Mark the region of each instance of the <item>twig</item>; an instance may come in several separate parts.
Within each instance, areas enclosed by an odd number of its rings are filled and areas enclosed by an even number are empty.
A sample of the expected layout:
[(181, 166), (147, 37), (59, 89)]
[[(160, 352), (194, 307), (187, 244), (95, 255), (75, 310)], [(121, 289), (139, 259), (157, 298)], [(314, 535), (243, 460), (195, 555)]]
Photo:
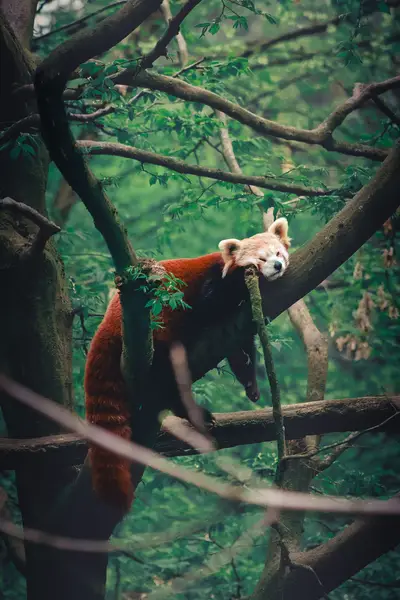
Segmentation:
[(170, 358), (181, 400), (187, 412), (190, 422), (201, 434), (203, 451), (211, 451), (215, 449), (214, 445), (207, 433), (203, 410), (198, 406), (193, 397), (192, 388), (192, 382), (188, 364), (186, 351), (183, 345), (179, 343), (175, 343), (171, 348), (170, 353)]
[(250, 266), (245, 268), (245, 279), (246, 285), (249, 291), (253, 317), (261, 344), (263, 350), (265, 365), (271, 390), (273, 414), (275, 424), (278, 455), (278, 465), (275, 478), (275, 483), (279, 486), (282, 482), (283, 473), (282, 464), (282, 460), (286, 453), (285, 432), (280, 396), (280, 392), (272, 356), (272, 352), (267, 333), (262, 307), (258, 275), (254, 267)]
[(340, 23), (341, 17), (339, 16), (322, 23), (316, 23), (299, 28), (285, 33), (265, 41), (253, 41), (249, 43), (247, 49), (240, 55), (244, 57), (248, 57), (255, 53), (261, 52), (281, 43), (287, 41), (291, 41), (299, 38), (326, 32), (330, 25), (336, 25)]
[(82, 24), (93, 17), (112, 8), (120, 6), (126, 3), (127, 0), (118, 0), (93, 12), (83, 17), (65, 25), (55, 28), (44, 34), (34, 37), (32, 41), (33, 45), (37, 42), (47, 38), (62, 31), (64, 31)]
[(385, 102), (380, 98), (373, 95), (372, 99), (375, 104), (383, 114), (385, 114), (390, 120), (393, 123), (398, 127), (400, 127), (400, 118), (393, 112), (391, 108), (387, 106)]
[[(188, 58), (188, 50), (186, 42), (184, 37), (180, 31), (176, 35), (176, 40), (178, 47), (178, 51), (179, 61), (182, 67), (186, 65)], [(169, 0), (163, 0), (161, 7), (161, 11), (167, 24), (173, 19), (170, 7)]]
[(361, 436), (373, 431), (382, 430), (391, 421), (400, 415), (400, 411), (398, 410), (393, 414), (379, 424), (370, 427), (362, 431), (352, 433), (344, 440), (327, 445), (307, 453), (290, 455), (283, 457), (285, 461), (300, 459), (309, 459), (313, 458), (317, 455), (330, 449), (334, 449), (337, 450), (324, 459), (315, 462), (315, 469), (321, 471), (326, 469), (333, 464), (333, 462)]
[(159, 587), (146, 596), (148, 600), (161, 600), (173, 594), (182, 593), (190, 585), (217, 572), (226, 565), (231, 564), (234, 557), (253, 545), (254, 539), (260, 535), (266, 528), (274, 523), (277, 519), (277, 512), (274, 510), (269, 510), (263, 519), (254, 524), (252, 527), (242, 533), (231, 546), (224, 548), (219, 552), (206, 559), (203, 565), (197, 566), (183, 575), (170, 580), (166, 586)]
[(144, 70), (152, 67), (154, 62), (161, 56), (167, 56), (167, 47), (173, 38), (179, 34), (181, 25), (183, 21), (187, 16), (202, 0), (188, 0), (184, 6), (181, 9), (169, 22), (168, 28), (163, 35), (157, 42), (153, 49), (140, 60), (140, 69)]
[[(232, 173), (242, 174), (242, 171), (234, 153), (232, 144), (227, 126), (227, 118), (225, 114), (220, 111), (216, 110), (214, 112), (223, 125), (219, 130), (222, 149), (223, 155), (226, 162), (228, 166)], [(247, 187), (250, 192), (255, 195), (260, 197), (264, 197), (264, 193), (256, 186), (248, 185)]]
[(364, 104), (369, 100), (391, 89), (400, 88), (400, 75), (397, 76), (377, 83), (370, 84), (363, 87), (357, 87), (353, 96), (337, 107), (314, 131), (321, 134), (324, 139), (328, 139), (334, 130), (341, 125), (347, 116), (352, 112)]

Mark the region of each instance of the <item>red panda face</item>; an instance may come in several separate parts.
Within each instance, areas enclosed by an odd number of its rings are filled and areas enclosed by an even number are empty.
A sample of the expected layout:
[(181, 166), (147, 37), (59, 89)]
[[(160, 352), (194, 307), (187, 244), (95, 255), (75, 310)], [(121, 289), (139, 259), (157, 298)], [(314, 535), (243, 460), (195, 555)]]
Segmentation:
[(222, 277), (225, 277), (231, 268), (235, 267), (243, 267), (251, 265), (256, 266), (261, 274), (269, 281), (274, 281), (283, 275), (287, 268), (289, 263), (289, 258), (288, 249), (290, 245), (290, 238), (288, 238), (288, 224), (286, 218), (279, 218), (269, 227), (267, 231), (242, 240), (232, 239), (222, 240), (219, 245), (224, 263)]

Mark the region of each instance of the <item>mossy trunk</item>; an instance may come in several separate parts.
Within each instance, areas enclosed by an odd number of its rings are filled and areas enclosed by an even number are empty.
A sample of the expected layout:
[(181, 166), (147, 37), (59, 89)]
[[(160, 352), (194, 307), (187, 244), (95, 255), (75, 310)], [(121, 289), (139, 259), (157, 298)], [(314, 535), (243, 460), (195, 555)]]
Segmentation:
[[(71, 311), (62, 263), (53, 242), (49, 241), (44, 251), (28, 261), (20, 261), (19, 257), (31, 242), (38, 228), (18, 213), (0, 209), (0, 371), (33, 390), (61, 404), (72, 406)], [(11, 144), (0, 151), (0, 199), (7, 196), (26, 204), (46, 215), (45, 194), (49, 157), (38, 133), (29, 142), (36, 154), (22, 153), (14, 159)], [(29, 53), (25, 51), (9, 25), (0, 14), (0, 120), (3, 129), (35, 111), (34, 101), (20, 100), (14, 89), (31, 81), (32, 64)], [(19, 469), (16, 473), (19, 500), (24, 526), (38, 527), (55, 502), (61, 491), (73, 478), (73, 469), (49, 469), (44, 466), (39, 470)], [(10, 437), (35, 437), (58, 432), (56, 425), (20, 404), (3, 393), (0, 398), (4, 418)], [(28, 599), (35, 598), (35, 579), (45, 576), (43, 569), (38, 567), (37, 546), (26, 546)]]

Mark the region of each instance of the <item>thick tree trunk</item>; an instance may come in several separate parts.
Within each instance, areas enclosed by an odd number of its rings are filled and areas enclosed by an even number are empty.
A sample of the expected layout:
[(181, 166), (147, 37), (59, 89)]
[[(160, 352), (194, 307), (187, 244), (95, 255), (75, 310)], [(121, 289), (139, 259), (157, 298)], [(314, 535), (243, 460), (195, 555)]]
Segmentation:
[[(21, 255), (30, 245), (38, 228), (29, 220), (14, 211), (0, 210), (0, 331), (0, 370), (26, 386), (65, 405), (72, 406), (71, 337), (71, 311), (62, 264), (54, 245), (50, 240), (44, 250), (26, 261), (21, 260)], [(0, 13), (0, 89), (0, 122), (4, 128), (25, 117), (35, 109), (33, 102), (17, 101), (13, 95), (15, 87), (30, 82), (32, 69), (30, 54), (24, 50), (19, 40), (27, 44), (31, 34), (35, 3), (31, 0), (26, 2), (2, 2), (3, 14)], [(14, 159), (11, 152), (13, 146), (9, 146), (0, 151), (0, 199), (8, 196), (45, 214), (45, 194), (48, 164), (47, 152), (39, 136), (34, 135), (35, 156), (22, 153)], [(20, 507), (24, 524), (30, 527), (39, 527), (44, 515), (50, 510), (61, 491), (73, 477), (73, 470), (67, 467), (55, 470), (45, 464), (34, 471), (18, 470), (16, 474)], [(58, 431), (57, 426), (3, 394), (0, 400), (9, 435), (20, 438), (52, 434)], [(28, 600), (36, 599), (36, 580), (44, 576), (43, 569), (37, 567), (37, 546), (26, 545)]]

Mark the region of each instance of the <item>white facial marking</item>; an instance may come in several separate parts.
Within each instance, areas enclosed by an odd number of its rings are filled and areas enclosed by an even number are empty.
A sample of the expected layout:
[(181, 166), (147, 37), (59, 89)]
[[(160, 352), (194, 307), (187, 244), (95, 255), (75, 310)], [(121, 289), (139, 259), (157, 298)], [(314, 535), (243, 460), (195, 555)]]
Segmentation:
[(261, 274), (268, 280), (273, 281), (281, 277), (287, 269), (289, 262), (289, 256), (286, 245), (290, 245), (290, 241), (287, 235), (287, 220), (282, 218), (274, 222), (274, 227), (271, 226), (266, 232), (241, 240), (231, 239), (222, 241), (219, 245), (224, 263), (224, 267), (222, 277), (225, 277), (232, 265), (240, 267), (245, 267), (251, 265), (255, 265)]
[(260, 261), (259, 269), (263, 276), (268, 280), (273, 281), (281, 277), (284, 273), (287, 267), (288, 263), (288, 254), (286, 250), (283, 246), (279, 246), (278, 248), (274, 248), (267, 258)]

